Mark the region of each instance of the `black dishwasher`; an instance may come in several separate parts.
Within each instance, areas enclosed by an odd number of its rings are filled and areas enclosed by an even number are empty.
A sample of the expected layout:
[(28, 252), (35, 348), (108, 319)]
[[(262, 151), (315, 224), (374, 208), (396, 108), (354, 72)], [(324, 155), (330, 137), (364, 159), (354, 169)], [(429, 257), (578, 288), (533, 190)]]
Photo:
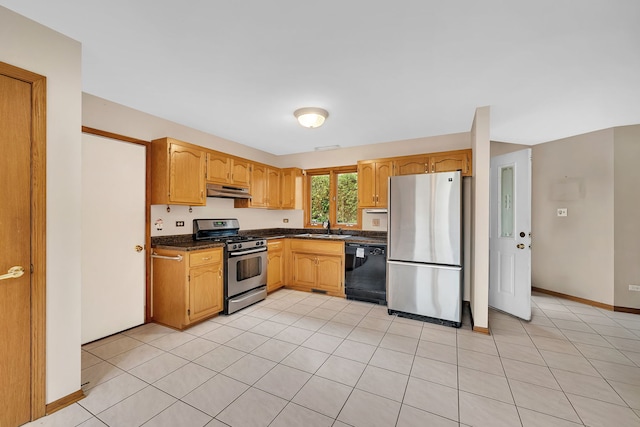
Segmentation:
[(386, 305), (386, 244), (368, 244), (348, 243), (345, 247), (345, 291), (347, 299), (356, 300)]

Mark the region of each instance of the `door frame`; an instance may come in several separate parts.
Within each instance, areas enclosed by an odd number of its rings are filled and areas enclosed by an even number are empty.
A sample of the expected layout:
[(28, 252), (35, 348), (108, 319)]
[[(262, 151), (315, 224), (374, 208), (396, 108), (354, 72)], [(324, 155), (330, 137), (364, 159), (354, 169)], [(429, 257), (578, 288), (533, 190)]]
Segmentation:
[(146, 148), (145, 199), (145, 323), (151, 322), (151, 264), (150, 259), (151, 249), (150, 211), (151, 201), (151, 142), (137, 139), (122, 135), (96, 129), (90, 127), (82, 126), (82, 133), (90, 134), (120, 141), (142, 145)]
[(31, 165), (31, 199), (30, 203), (31, 211), (30, 235), (31, 255), (31, 279), (30, 284), (31, 290), (31, 356), (31, 420), (37, 419), (45, 415), (46, 411), (46, 231), (46, 77), (11, 65), (0, 61), (0, 74), (31, 84), (31, 145), (30, 149)]

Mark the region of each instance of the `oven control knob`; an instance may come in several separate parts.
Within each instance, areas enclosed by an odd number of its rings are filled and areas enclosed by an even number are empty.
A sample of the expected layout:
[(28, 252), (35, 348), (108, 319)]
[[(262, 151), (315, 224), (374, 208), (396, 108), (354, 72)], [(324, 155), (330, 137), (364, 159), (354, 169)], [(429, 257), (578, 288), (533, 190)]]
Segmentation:
[(238, 247), (238, 249), (242, 248), (242, 244), (239, 244)]
[(238, 246), (234, 244), (232, 248), (232, 249), (236, 249), (237, 247)]

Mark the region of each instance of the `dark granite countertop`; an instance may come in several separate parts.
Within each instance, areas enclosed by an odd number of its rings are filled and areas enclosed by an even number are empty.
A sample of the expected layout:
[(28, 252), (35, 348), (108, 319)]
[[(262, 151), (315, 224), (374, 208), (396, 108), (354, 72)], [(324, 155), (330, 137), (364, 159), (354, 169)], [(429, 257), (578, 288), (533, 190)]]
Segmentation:
[[(347, 243), (386, 244), (387, 238), (386, 232), (357, 230), (343, 230), (342, 233), (350, 237), (340, 238), (323, 238), (300, 236), (302, 234), (324, 234), (324, 230), (320, 229), (301, 229), (279, 228), (266, 229), (241, 230), (238, 234), (257, 236), (267, 239), (286, 238), (291, 238), (326, 241), (341, 241)], [(224, 247), (223, 243), (212, 242), (208, 241), (194, 241), (191, 234), (178, 235), (153, 237), (151, 243), (152, 248), (175, 250), (189, 251), (219, 247)], [(337, 230), (333, 229), (331, 234), (338, 234)]]
[(152, 248), (172, 250), (189, 251), (214, 248), (220, 247), (224, 247), (224, 243), (207, 241), (194, 241), (191, 233), (183, 235), (176, 235), (168, 236), (152, 237), (151, 242)]

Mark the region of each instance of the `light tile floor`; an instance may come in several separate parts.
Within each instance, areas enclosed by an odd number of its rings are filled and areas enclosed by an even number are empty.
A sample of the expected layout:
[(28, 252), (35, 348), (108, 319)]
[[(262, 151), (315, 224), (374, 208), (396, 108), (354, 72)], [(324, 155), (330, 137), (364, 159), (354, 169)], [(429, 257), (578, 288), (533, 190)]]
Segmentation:
[(490, 311), (491, 337), (471, 332), (467, 317), (461, 330), (387, 315), (386, 307), (282, 289), (258, 304), (232, 315), (218, 317), (180, 333), (156, 324), (145, 325), (82, 347), (82, 383), (87, 398), (30, 425), (91, 427), (98, 426), (273, 426), (404, 426), (640, 426), (640, 316), (608, 311), (541, 294), (533, 295), (533, 319), (526, 323), (495, 311)]

